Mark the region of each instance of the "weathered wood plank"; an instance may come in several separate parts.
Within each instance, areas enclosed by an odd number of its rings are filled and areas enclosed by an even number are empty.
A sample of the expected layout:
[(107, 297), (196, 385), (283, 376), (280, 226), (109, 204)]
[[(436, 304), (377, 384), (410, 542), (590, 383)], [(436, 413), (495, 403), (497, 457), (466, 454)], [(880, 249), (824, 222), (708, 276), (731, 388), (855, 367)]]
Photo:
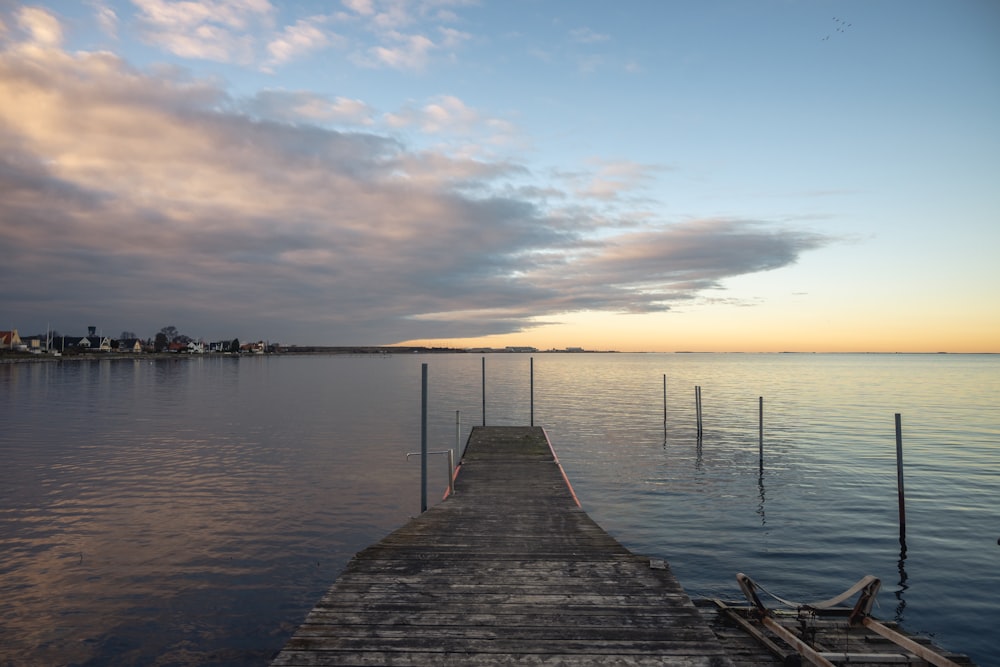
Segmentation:
[[(303, 631), (308, 626), (357, 626), (384, 625), (389, 627), (450, 626), (459, 625), (470, 626), (508, 627), (533, 626), (546, 623), (561, 624), (565, 622), (557, 615), (535, 612), (530, 608), (513, 610), (509, 613), (493, 613), (489, 611), (462, 613), (437, 610), (427, 610), (415, 615), (411, 610), (405, 609), (374, 611), (337, 609), (332, 611), (314, 610), (302, 626)], [(637, 628), (660, 628), (669, 626), (680, 618), (686, 622), (688, 618), (685, 613), (679, 614), (673, 611), (651, 610), (646, 613), (635, 614), (630, 620), (630, 625)], [(619, 615), (612, 610), (573, 614), (572, 625), (576, 628), (602, 627), (619, 622)]]
[(390, 652), (417, 652), (469, 654), (515, 654), (520, 653), (570, 655), (577, 653), (612, 655), (650, 655), (654, 656), (683, 655), (700, 655), (705, 653), (704, 643), (696, 640), (658, 641), (639, 639), (618, 640), (605, 638), (543, 637), (536, 640), (519, 637), (506, 637), (488, 638), (444, 636), (363, 637), (313, 637), (296, 635), (289, 643), (289, 647), (298, 650), (313, 650), (323, 652), (374, 650)]
[(615, 656), (604, 654), (575, 653), (570, 655), (559, 655), (550, 653), (472, 654), (460, 652), (383, 652), (373, 651), (349, 652), (293, 651), (289, 650), (281, 653), (273, 663), (274, 667), (315, 667), (329, 665), (353, 665), (359, 667), (390, 665), (398, 667), (432, 667), (462, 665), (489, 665), (495, 667), (515, 665), (522, 667), (662, 667), (666, 665), (677, 667), (718, 667), (711, 656), (696, 655), (688, 656), (645, 656), (635, 655)]

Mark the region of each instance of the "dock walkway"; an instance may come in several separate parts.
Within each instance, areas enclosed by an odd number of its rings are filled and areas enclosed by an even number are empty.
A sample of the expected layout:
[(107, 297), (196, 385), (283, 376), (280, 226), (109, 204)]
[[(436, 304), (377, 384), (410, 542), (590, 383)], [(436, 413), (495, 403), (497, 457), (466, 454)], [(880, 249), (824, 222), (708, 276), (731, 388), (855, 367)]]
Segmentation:
[(543, 430), (537, 427), (475, 427), (472, 432), (455, 480), (455, 494), (356, 556), (273, 662), (274, 667), (305, 665), (648, 665), (727, 666), (733, 664), (704, 619), (664, 563), (634, 555), (609, 535), (581, 509)]

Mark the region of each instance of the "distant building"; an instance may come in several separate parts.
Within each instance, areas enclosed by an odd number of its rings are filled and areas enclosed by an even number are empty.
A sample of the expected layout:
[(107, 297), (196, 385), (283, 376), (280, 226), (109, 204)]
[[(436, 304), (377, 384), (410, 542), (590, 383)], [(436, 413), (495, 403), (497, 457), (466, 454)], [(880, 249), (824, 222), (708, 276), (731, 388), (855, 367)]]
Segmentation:
[(24, 344), (16, 329), (6, 331), (0, 331), (0, 348), (11, 350), (24, 348)]
[(110, 338), (97, 334), (97, 326), (88, 326), (88, 332), (86, 336), (78, 338), (74, 336), (69, 337), (63, 336), (63, 340), (60, 349), (63, 347), (74, 347), (83, 352), (112, 352), (112, 342)]
[(118, 342), (118, 351), (126, 353), (140, 353), (144, 351), (143, 343), (141, 339), (135, 338), (130, 338), (126, 339), (120, 339)]
[[(77, 343), (77, 347), (84, 351), (88, 351), (111, 352), (111, 341), (109, 337), (97, 336), (93, 335), (89, 335), (80, 339)], [(93, 330), (93, 326), (89, 329)]]
[(259, 341), (252, 343), (245, 343), (240, 346), (240, 351), (253, 354), (264, 354), (266, 347), (264, 341)]

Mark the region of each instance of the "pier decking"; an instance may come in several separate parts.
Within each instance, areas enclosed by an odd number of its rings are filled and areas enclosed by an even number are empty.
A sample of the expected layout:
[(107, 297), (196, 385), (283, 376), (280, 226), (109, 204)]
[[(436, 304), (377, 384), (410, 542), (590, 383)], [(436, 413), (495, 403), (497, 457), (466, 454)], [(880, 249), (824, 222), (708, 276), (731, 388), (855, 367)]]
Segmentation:
[(478, 427), (473, 429), (455, 480), (455, 494), (356, 556), (274, 661), (276, 667), (300, 665), (702, 665), (727, 666), (732, 664), (710, 627), (663, 563), (634, 555), (601, 529), (580, 507), (541, 427)]

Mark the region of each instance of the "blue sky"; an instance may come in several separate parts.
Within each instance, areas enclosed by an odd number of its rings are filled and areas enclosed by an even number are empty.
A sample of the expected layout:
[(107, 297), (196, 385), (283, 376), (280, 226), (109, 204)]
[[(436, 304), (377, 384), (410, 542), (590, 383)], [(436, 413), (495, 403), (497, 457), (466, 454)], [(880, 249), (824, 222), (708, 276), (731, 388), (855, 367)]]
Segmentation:
[(1000, 351), (998, 247), (1000, 242), (1000, 8), (996, 2), (840, 1), (643, 2), (411, 0), (169, 2), (160, 0), (17, 3), (0, 1), (0, 233), (5, 252), (0, 318), (25, 335), (52, 326), (70, 334), (93, 324), (112, 336), (125, 329), (149, 337), (167, 324), (204, 339), (238, 336), (301, 344), (385, 344), (403, 342), (641, 350)]

